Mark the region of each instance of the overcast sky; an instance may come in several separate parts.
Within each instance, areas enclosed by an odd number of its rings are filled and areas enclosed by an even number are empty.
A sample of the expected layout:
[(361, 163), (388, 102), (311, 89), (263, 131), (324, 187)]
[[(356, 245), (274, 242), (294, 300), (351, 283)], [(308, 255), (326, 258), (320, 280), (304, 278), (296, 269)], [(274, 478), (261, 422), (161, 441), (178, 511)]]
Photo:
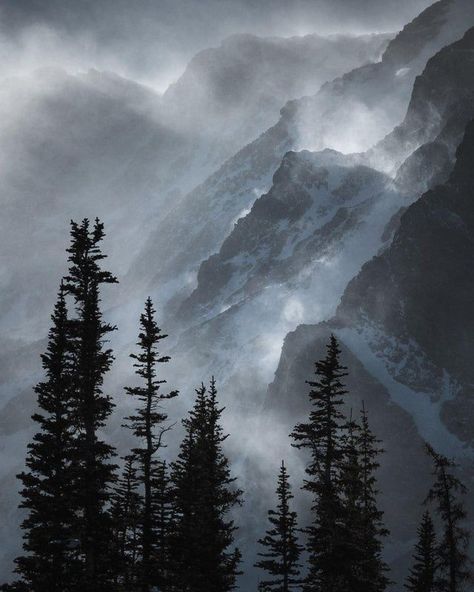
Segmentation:
[[(217, 44), (225, 37), (233, 33), (246, 32), (268, 35), (298, 35), (316, 32), (322, 33), (342, 31), (360, 32), (371, 31), (396, 31), (429, 4), (430, 0), (307, 0), (44, 0), (3, 0), (0, 6), (0, 56), (4, 70), (7, 64), (14, 70), (25, 66), (61, 66), (71, 69), (84, 69), (92, 66), (117, 72), (163, 89), (181, 73), (187, 61), (199, 50)], [(18, 67), (14, 56), (21, 57), (22, 63)]]

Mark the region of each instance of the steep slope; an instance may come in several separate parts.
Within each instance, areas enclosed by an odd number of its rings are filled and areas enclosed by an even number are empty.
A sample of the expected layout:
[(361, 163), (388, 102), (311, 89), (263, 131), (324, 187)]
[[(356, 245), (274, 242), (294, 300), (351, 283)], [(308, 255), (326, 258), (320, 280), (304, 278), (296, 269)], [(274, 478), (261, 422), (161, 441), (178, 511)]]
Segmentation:
[[(345, 241), (360, 242), (357, 261), (352, 263), (356, 268), (360, 261), (376, 252), (381, 243), (386, 222), (402, 207), (408, 203), (407, 198), (402, 197), (387, 176), (365, 166), (354, 164), (353, 159), (329, 150), (321, 153), (301, 152), (288, 152), (274, 176), (270, 191), (257, 199), (249, 213), (238, 221), (217, 254), (213, 255), (200, 266), (197, 288), (180, 309), (180, 315), (197, 321), (214, 316), (223, 310), (254, 297), (272, 286), (291, 285), (300, 296), (305, 289), (300, 286), (301, 278), (307, 278), (306, 283), (311, 283), (311, 277), (317, 277), (321, 281), (319, 268), (330, 267), (331, 261), (345, 259), (341, 253)], [(369, 228), (370, 240), (363, 240)], [(357, 256), (352, 249), (353, 260)]]
[[(266, 56), (258, 75), (269, 69), (274, 79), (277, 69), (285, 79), (285, 68), (292, 70), (297, 47), (306, 47), (304, 66), (311, 62), (311, 49), (319, 48), (321, 55), (312, 58), (314, 78), (340, 72), (346, 57), (352, 65), (368, 55), (377, 55), (386, 42), (385, 36), (361, 38), (268, 40), (253, 38), (255, 47), (251, 49), (247, 39), (231, 40), (212, 52), (213, 60), (197, 59), (169, 95), (162, 97), (148, 88), (113, 74), (92, 70), (74, 75), (50, 69), (4, 81), (0, 93), (0, 162), (2, 169), (0, 188), (5, 209), (0, 226), (4, 270), (0, 277), (4, 298), (1, 304), (2, 328), (11, 330), (8, 319), (22, 310), (22, 317), (28, 324), (31, 320), (28, 310), (34, 310), (36, 315), (47, 320), (50, 298), (43, 298), (43, 290), (57, 281), (60, 271), (47, 254), (62, 251), (67, 235), (66, 225), (71, 218), (100, 216), (107, 220), (108, 233), (113, 237), (119, 228), (120, 239), (111, 241), (109, 251), (119, 273), (128, 268), (155, 222), (174, 206), (180, 195), (189, 191), (221, 165), (227, 155), (252, 138), (243, 132), (239, 137), (222, 136), (223, 121), (220, 113), (207, 107), (208, 100), (232, 63), (240, 63), (240, 78), (262, 52)], [(255, 106), (266, 94), (256, 97), (257, 89), (254, 85), (250, 96), (238, 96), (234, 103), (236, 114), (256, 118)], [(287, 89), (281, 88), (279, 96), (284, 103), (302, 85), (304, 71), (302, 66), (287, 76), (294, 81)], [(201, 79), (202, 100), (188, 113), (196, 88), (191, 88), (190, 76), (197, 86), (197, 78)], [(246, 98), (254, 105), (254, 113), (241, 111)], [(30, 236), (31, 241), (20, 249), (19, 237)], [(188, 115), (201, 123), (192, 127)], [(45, 254), (44, 260), (36, 256), (39, 252)], [(21, 336), (21, 325), (14, 336)], [(272, 61), (270, 55), (274, 49), (276, 54)]]
[[(265, 179), (270, 189), (259, 198), (250, 190), (251, 184), (259, 182), (253, 175), (278, 156), (279, 144), (288, 140), (278, 124), (258, 140), (266, 142), (268, 153), (254, 153), (252, 145), (243, 150), (253, 165), (234, 172), (232, 160), (193, 194), (195, 201), (186, 200), (165, 218), (166, 223), (149, 246), (149, 253), (160, 253), (160, 259), (143, 253), (141, 263), (143, 272), (157, 271), (149, 290), (156, 293), (162, 302), (169, 298), (168, 313), (175, 311), (175, 323), (171, 331), (178, 337), (173, 352), (186, 367), (197, 369), (185, 376), (198, 383), (205, 374), (215, 373), (223, 384), (228, 402), (239, 400), (241, 420), (262, 408), (262, 394), (278, 363), (284, 336), (300, 323), (310, 323), (332, 317), (348, 281), (359, 271), (361, 266), (391, 240), (402, 212), (417, 196), (417, 185), (407, 181), (402, 191), (386, 175), (368, 167), (366, 155), (343, 155), (334, 151), (287, 153), (272, 180)], [(470, 52), (461, 51), (456, 54), (462, 76), (455, 82), (468, 110), (472, 108), (468, 92), (464, 92), (462, 65), (470, 69)], [(431, 77), (432, 95), (445, 83), (444, 76)], [(195, 284), (194, 266), (202, 258)], [(446, 171), (452, 166), (449, 153), (445, 163)], [(218, 246), (210, 257), (208, 251), (213, 243)], [(249, 211), (241, 211), (242, 199)], [(410, 109), (415, 111), (417, 102), (412, 101)], [(444, 128), (449, 128), (453, 110)], [(217, 190), (225, 187), (227, 191), (221, 195)], [(436, 57), (429, 66), (436, 66)], [(227, 186), (221, 183), (225, 175)]]
[(416, 78), (407, 113), (403, 122), (369, 152), (369, 159), (375, 166), (384, 169), (396, 170), (407, 157), (424, 144), (433, 142), (427, 160), (431, 160), (433, 156), (433, 145), (439, 150), (445, 149), (452, 159), (461, 139), (464, 128), (474, 112), (473, 102), (474, 94), (474, 28), (470, 28), (465, 34), (462, 39), (443, 48), (429, 60), (422, 74)]
[[(392, 347), (388, 347), (382, 359), (398, 380), (415, 390), (426, 392), (436, 399), (440, 396), (439, 380), (446, 372), (457, 385), (451, 396), (440, 405), (440, 418), (452, 433), (470, 445), (474, 444), (471, 426), (474, 416), (474, 400), (470, 389), (474, 378), (472, 362), (474, 276), (472, 268), (474, 229), (474, 208), (473, 204), (474, 184), (474, 124), (470, 124), (458, 152), (456, 166), (447, 183), (428, 192), (405, 212), (400, 221), (400, 226), (389, 249), (365, 265), (359, 275), (348, 285), (336, 317), (349, 327), (374, 326), (381, 340), (392, 341)], [(405, 357), (397, 365), (392, 357), (405, 348)], [(375, 339), (369, 346), (379, 348)]]
[[(255, 393), (257, 381), (268, 381), (285, 333), (299, 322), (309, 322), (331, 317), (348, 280), (358, 271), (361, 265), (391, 239), (402, 211), (416, 196), (420, 185), (431, 182), (451, 169), (451, 153), (445, 144), (446, 153), (439, 163), (428, 161), (431, 147), (447, 138), (453, 143), (468, 114), (474, 115), (471, 98), (472, 78), (464, 74), (472, 68), (473, 35), (471, 30), (462, 40), (439, 52), (429, 63), (426, 83), (423, 72), (416, 83), (433, 97), (441, 96), (453, 59), (457, 66), (450, 78), (450, 88), (456, 90), (458, 109), (444, 109), (439, 125), (441, 132), (432, 144), (424, 144), (421, 150), (426, 171), (421, 166), (415, 179), (408, 174), (401, 191), (387, 176), (366, 166), (367, 155), (345, 156), (334, 151), (287, 153), (273, 178), (271, 190), (255, 201), (248, 213), (244, 213), (227, 235), (219, 250), (200, 265), (195, 289), (179, 306), (177, 315), (182, 327), (192, 323), (195, 328), (185, 330), (176, 351), (195, 360), (197, 366), (221, 371), (226, 376), (248, 375), (250, 367), (257, 377), (250, 392)], [(178, 258), (172, 257), (165, 264), (187, 264), (189, 253), (198, 254), (203, 247), (203, 241), (214, 239), (225, 230), (216, 222), (226, 215), (223, 205), (236, 206), (226, 200), (216, 203), (199, 241), (183, 232), (179, 237), (182, 245), (192, 240), (190, 250), (181, 250)], [(415, 120), (420, 105), (421, 116), (425, 104), (417, 90), (418, 100), (412, 100), (405, 122)], [(410, 156), (405, 166), (413, 169), (414, 157)], [(193, 226), (200, 227), (198, 217)], [(434, 69), (440, 77), (432, 75)]]
[(300, 323), (326, 319), (335, 313), (337, 303), (347, 283), (358, 271), (392, 236), (386, 224), (410, 203), (410, 198), (399, 193), (388, 176), (365, 166), (354, 164), (352, 159), (331, 150), (320, 153), (288, 153), (274, 177), (270, 191), (257, 200), (248, 214), (237, 223), (219, 252), (208, 259), (200, 268), (197, 289), (182, 305), (177, 316), (186, 328), (180, 335), (173, 352), (187, 367), (187, 380), (198, 381), (200, 376), (214, 374), (218, 377), (223, 389), (226, 404), (232, 405), (235, 417), (240, 417), (242, 421), (260, 412), (263, 403), (262, 392), (270, 381), (277, 365), (285, 335)]
[[(220, 247), (236, 220), (248, 211), (258, 196), (270, 188), (273, 174), (287, 151), (308, 148), (312, 150), (329, 147), (352, 149), (366, 149), (374, 141), (380, 139), (402, 120), (408, 103), (414, 79), (423, 69), (427, 59), (441, 48), (446, 40), (456, 40), (474, 21), (474, 6), (466, 0), (442, 0), (424, 12), (401, 32), (389, 45), (381, 62), (364, 66), (326, 85), (315, 96), (291, 102), (283, 109), (279, 122), (229, 160), (201, 185), (182, 199), (170, 213), (159, 222), (132, 270), (132, 281), (140, 280), (151, 268), (156, 272), (149, 289), (160, 286), (167, 296), (178, 293), (180, 298), (186, 297), (195, 286), (195, 274), (199, 263)], [(163, 257), (157, 262), (154, 253), (160, 253)]]
[[(307, 388), (301, 379), (310, 375), (312, 362), (320, 357), (331, 332), (336, 334), (342, 345), (344, 359), (349, 368), (348, 384), (350, 396), (346, 406), (357, 409), (364, 400), (376, 433), (383, 439), (386, 451), (379, 474), (382, 504), (391, 533), (387, 553), (395, 577), (400, 583), (408, 571), (409, 545), (414, 533), (429, 479), (422, 441), (429, 441), (441, 452), (458, 459), (463, 480), (469, 485), (473, 477), (474, 443), (472, 437), (472, 423), (474, 419), (472, 354), (474, 329), (474, 273), (472, 269), (474, 234), (474, 122), (469, 125), (457, 155), (456, 165), (447, 182), (426, 193), (405, 211), (392, 241), (386, 249), (363, 266), (361, 272), (348, 284), (334, 318), (318, 325), (302, 325), (286, 337), (275, 379), (268, 391), (261, 434), (267, 433), (263, 426), (286, 430), (308, 412)], [(474, 499), (468, 495), (467, 500), (470, 523), (474, 512)], [(403, 507), (403, 520), (400, 520), (399, 507)]]

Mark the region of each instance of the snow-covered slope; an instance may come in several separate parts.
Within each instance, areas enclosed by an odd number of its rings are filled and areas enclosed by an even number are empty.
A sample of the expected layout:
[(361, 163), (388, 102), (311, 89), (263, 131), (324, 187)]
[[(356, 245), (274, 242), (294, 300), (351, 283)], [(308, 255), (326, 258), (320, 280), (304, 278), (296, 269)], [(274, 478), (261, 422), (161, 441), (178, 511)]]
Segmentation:
[[(227, 161), (221, 168), (198, 187), (180, 200), (169, 214), (158, 221), (155, 229), (131, 271), (131, 280), (136, 282), (154, 272), (148, 290), (163, 289), (167, 299), (173, 293), (184, 299), (195, 288), (196, 274), (200, 262), (219, 249), (237, 219), (249, 210), (259, 195), (269, 190), (272, 178), (286, 151), (303, 149), (318, 150), (331, 147), (345, 151), (366, 149), (393, 129), (405, 116), (415, 78), (422, 72), (428, 58), (439, 50), (447, 40), (456, 41), (474, 22), (474, 6), (466, 0), (442, 0), (425, 11), (411, 23), (389, 44), (382, 61), (359, 68), (324, 86), (316, 95), (288, 103), (282, 111), (279, 122)], [(160, 253), (160, 260), (156, 260), (155, 253)]]
[[(474, 114), (474, 28), (470, 28), (460, 40), (444, 47), (429, 60), (422, 74), (416, 78), (406, 116), (402, 123), (373, 148), (369, 152), (370, 163), (379, 168), (393, 172), (403, 163), (405, 159), (424, 144), (433, 143), (440, 149), (444, 148), (448, 157), (454, 160), (454, 153), (462, 137), (465, 125)], [(427, 154), (427, 162), (432, 161), (433, 152)]]
[(183, 331), (174, 349), (176, 356), (187, 360), (186, 365), (195, 370), (195, 376), (215, 373), (223, 384), (226, 402), (233, 405), (237, 399), (244, 415), (258, 412), (263, 405), (262, 392), (271, 380), (279, 358), (285, 335), (299, 323), (325, 319), (332, 315), (347, 283), (358, 271), (363, 263), (373, 256), (392, 235), (386, 224), (410, 203), (410, 198), (400, 194), (387, 176), (367, 167), (353, 164), (351, 159), (333, 151), (320, 153), (288, 153), (275, 175), (270, 191), (257, 200), (248, 214), (239, 220), (217, 254), (208, 259), (200, 268), (197, 288), (178, 310), (179, 321), (192, 326)]
[[(12, 483), (16, 467), (10, 461), (26, 441), (25, 416), (34, 403), (26, 380), (34, 381), (40, 342), (25, 347), (23, 339), (44, 335), (57, 280), (63, 272), (68, 218), (86, 215), (104, 217), (111, 236), (105, 250), (111, 253), (110, 268), (121, 275), (130, 266), (128, 276), (117, 291), (120, 303), (107, 311), (121, 327), (115, 390), (130, 369), (125, 356), (133, 342), (142, 290), (168, 305), (164, 323), (176, 337), (171, 353), (176, 361), (167, 378), (179, 388), (215, 373), (232, 410), (227, 429), (240, 435), (233, 444), (241, 458), (250, 445), (256, 447), (255, 459), (276, 460), (301, 405), (304, 382), (331, 328), (348, 344), (344, 351), (353, 370), (355, 405), (366, 397), (374, 411), (374, 425), (393, 450), (387, 458), (396, 471), (382, 468), (390, 495), (403, 495), (399, 485), (391, 488), (392, 480), (401, 480), (404, 457), (440, 427), (451, 431), (450, 450), (462, 450), (467, 430), (455, 408), (470, 396), (453, 366), (444, 371), (411, 328), (412, 338), (404, 343), (376, 318), (358, 325), (357, 306), (340, 307), (337, 322), (316, 327), (305, 326), (284, 340), (301, 323), (315, 323), (333, 316), (348, 282), (373, 255), (391, 253), (392, 238), (399, 225), (400, 215), (418, 196), (419, 189), (445, 177), (452, 166), (453, 148), (472, 106), (472, 35), (425, 62), (446, 44), (457, 40), (474, 22), (474, 7), (470, 0), (440, 0), (411, 23), (388, 46), (381, 61), (364, 65), (329, 83), (314, 95), (287, 103), (277, 123), (222, 164), (227, 156), (275, 117), (276, 101), (260, 106), (271, 93), (286, 101), (289, 93), (312, 92), (327, 73), (305, 80), (304, 73), (324, 52), (311, 52), (321, 41), (317, 38), (283, 41), (236, 38), (196, 59), (178, 84), (164, 98), (128, 81), (96, 72), (76, 76), (42, 72), (33, 101), (29, 83), (13, 84), (19, 115), (0, 124), (12, 150), (0, 152), (6, 173), (0, 182), (6, 202), (1, 228), (5, 240), (4, 265), (0, 279), (4, 295), (1, 328), (10, 335), (1, 357), (5, 479)], [(243, 423), (257, 430), (255, 411), (262, 411), (276, 421), (267, 439), (255, 442), (251, 429), (242, 434)], [(444, 208), (429, 215), (465, 237), (465, 221), (457, 225), (461, 213)], [(248, 79), (236, 83), (227, 71), (246, 72), (245, 60), (255, 61), (256, 54), (263, 57)], [(422, 490), (414, 487), (406, 499), (409, 526), (417, 519), (416, 500)], [(396, 535), (393, 556), (401, 556), (400, 549), (409, 539), (408, 531), (392, 523)], [(382, 298), (396, 297), (390, 273), (380, 275)], [(414, 453), (409, 460), (413, 474), (425, 474), (425, 461)], [(331, 67), (338, 68), (338, 59), (354, 41), (344, 40)], [(269, 88), (253, 84), (269, 68)], [(292, 72), (278, 70), (293, 66), (293, 56), (302, 52), (304, 58)], [(382, 166), (394, 174), (399, 164), (396, 181), (373, 167)], [(278, 366), (277, 378), (265, 400), (265, 389)], [(426, 166), (434, 154), (438, 158), (436, 172)], [(370, 304), (371, 279), (362, 300)], [(19, 251), (18, 235), (31, 241)], [(427, 362), (417, 369), (420, 347)], [(4, 524), (6, 539), (16, 516)], [(383, 140), (383, 136), (404, 120), (398, 131)], [(404, 385), (395, 392), (392, 386), (401, 376)], [(204, 125), (195, 125), (196, 113), (203, 114)], [(426, 125), (434, 111), (439, 116), (434, 125)], [(460, 246), (471, 256), (468, 237)], [(0, 503), (13, 504), (9, 492)], [(423, 214), (417, 224), (423, 239)], [(433, 276), (429, 290), (435, 295), (436, 282)], [(204, 89), (200, 85), (204, 73), (209, 74)], [(415, 309), (421, 323), (426, 311)], [(395, 446), (399, 432), (408, 436)], [(384, 498), (388, 513), (393, 498)], [(335, 149), (360, 153), (346, 156)], [(406, 244), (417, 245), (417, 234)], [(395, 321), (403, 328), (403, 314)], [(382, 140), (374, 150), (362, 152)]]
[[(214, 316), (223, 310), (257, 296), (263, 291), (282, 284), (291, 285), (295, 292), (310, 290), (321, 281), (321, 268), (331, 269), (340, 261), (348, 260), (353, 269), (379, 248), (386, 223), (409, 200), (399, 194), (389, 177), (365, 166), (354, 164), (352, 158), (333, 151), (287, 153), (274, 176), (270, 191), (256, 200), (249, 213), (238, 220), (217, 254), (213, 255), (200, 266), (197, 288), (181, 307), (179, 314), (196, 323)], [(353, 245), (346, 257), (342, 254), (344, 242), (350, 241)], [(339, 268), (338, 275), (343, 276)]]
[[(361, 399), (365, 399), (377, 434), (385, 440), (387, 453), (380, 474), (383, 505), (392, 534), (390, 550), (395, 567), (403, 577), (406, 573), (405, 545), (413, 535), (419, 508), (426, 491), (426, 472), (422, 441), (428, 441), (444, 454), (454, 457), (460, 463), (463, 480), (469, 484), (473, 477), (474, 442), (472, 436), (474, 409), (472, 386), (474, 378), (472, 366), (474, 302), (474, 276), (472, 268), (474, 236), (474, 167), (474, 122), (469, 125), (457, 155), (456, 165), (447, 182), (429, 191), (407, 208), (389, 246), (365, 265), (347, 287), (334, 317), (329, 321), (316, 325), (301, 326), (286, 338), (275, 381), (268, 392), (267, 413), (291, 424), (308, 410), (303, 384), (296, 384), (305, 373), (310, 374), (310, 360), (318, 358), (330, 332), (334, 332), (343, 345), (344, 356), (349, 368), (350, 405), (359, 405)], [(405, 521), (401, 522), (391, 506), (393, 499), (403, 499), (404, 491), (410, 494), (403, 504)], [(474, 499), (470, 496), (466, 498), (470, 523), (474, 512)], [(406, 482), (414, 473), (418, 478), (407, 489)], [(361, 371), (367, 382), (359, 385)], [(404, 473), (396, 477), (399, 468)]]
[(415, 342), (426, 358), (426, 363), (415, 366), (415, 361), (422, 358), (415, 349), (407, 354), (402, 366), (396, 372), (396, 378), (416, 390), (440, 394), (440, 380), (446, 371), (459, 385), (440, 405), (440, 419), (461, 440), (473, 445), (471, 425), (474, 417), (474, 404), (471, 387), (474, 377), (471, 360), (472, 337), (474, 333), (472, 308), (473, 304), (474, 277), (472, 272), (474, 213), (472, 198), (474, 187), (474, 127), (471, 123), (459, 151), (456, 166), (447, 183), (428, 192), (405, 212), (392, 244), (388, 250), (364, 266), (361, 272), (347, 287), (337, 315), (347, 326), (374, 325), (397, 343)]

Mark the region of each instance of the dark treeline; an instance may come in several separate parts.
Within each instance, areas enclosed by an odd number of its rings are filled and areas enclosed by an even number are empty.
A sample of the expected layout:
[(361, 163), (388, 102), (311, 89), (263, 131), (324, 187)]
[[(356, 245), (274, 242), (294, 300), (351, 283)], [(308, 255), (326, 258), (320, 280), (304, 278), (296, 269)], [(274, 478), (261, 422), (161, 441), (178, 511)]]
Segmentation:
[[(244, 499), (224, 450), (225, 434), (221, 424), (222, 412), (214, 378), (196, 389), (195, 403), (182, 422), (184, 436), (175, 460), (168, 464), (163, 455), (168, 430), (172, 429), (166, 403), (179, 394), (167, 388), (161, 372), (170, 358), (158, 351), (167, 336), (159, 328), (151, 299), (147, 299), (139, 321), (137, 348), (131, 355), (137, 383), (124, 389), (134, 403), (134, 410), (122, 427), (131, 431), (135, 443), (123, 458), (118, 458), (115, 447), (101, 435), (114, 408), (111, 396), (103, 392), (103, 381), (113, 362), (113, 352), (107, 347), (108, 335), (116, 329), (101, 316), (101, 286), (118, 282), (103, 266), (105, 256), (100, 249), (105, 230), (98, 219), (93, 225), (86, 219), (81, 224), (71, 223), (71, 244), (68, 251), (69, 271), (60, 284), (46, 351), (42, 357), (45, 378), (35, 388), (39, 410), (32, 416), (38, 430), (28, 448), (25, 470), (20, 474), (23, 542), (24, 554), (15, 560), (16, 581), (1, 588), (6, 591), (33, 592), (227, 592), (236, 589), (242, 555), (234, 543), (237, 527), (232, 518)], [(331, 336), (325, 358), (316, 362), (314, 379), (308, 383), (311, 409), (307, 420), (294, 426), (290, 442), (306, 456), (306, 477), (301, 487), (312, 497), (310, 525), (299, 525), (288, 470), (283, 460), (277, 476), (275, 505), (268, 512), (268, 527), (260, 539), (255, 565), (262, 573), (259, 592), (384, 592), (392, 583), (383, 555), (383, 541), (389, 534), (378, 506), (377, 471), (382, 450), (380, 441), (372, 433), (367, 409), (350, 411), (350, 396), (343, 383), (348, 370), (341, 363), (341, 352), (335, 336)], [(424, 501), (425, 509), (418, 530), (411, 569), (403, 586), (411, 592), (463, 592), (470, 581), (469, 534), (465, 528), (464, 487), (456, 475), (456, 464), (427, 445), (426, 450), (433, 463), (433, 483)]]

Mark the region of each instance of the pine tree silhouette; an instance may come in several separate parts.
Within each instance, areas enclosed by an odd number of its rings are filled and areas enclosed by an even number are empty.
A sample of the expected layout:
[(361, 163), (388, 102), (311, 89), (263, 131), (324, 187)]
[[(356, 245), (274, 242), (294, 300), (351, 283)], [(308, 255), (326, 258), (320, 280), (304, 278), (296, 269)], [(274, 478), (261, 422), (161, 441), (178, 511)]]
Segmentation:
[(290, 507), (290, 503), (293, 498), (289, 481), (289, 477), (284, 462), (282, 461), (278, 479), (278, 486), (276, 490), (278, 501), (277, 510), (269, 510), (268, 517), (271, 527), (263, 538), (258, 541), (266, 550), (257, 554), (262, 558), (254, 566), (267, 572), (272, 579), (261, 581), (260, 589), (275, 592), (288, 592), (297, 588), (301, 585), (299, 560), (302, 549), (298, 542), (297, 530), (297, 515)]
[(376, 478), (375, 474), (379, 466), (378, 457), (383, 451), (379, 446), (380, 442), (371, 431), (365, 406), (363, 405), (361, 413), (361, 425), (358, 434), (357, 442), (361, 469), (361, 533), (360, 540), (361, 556), (359, 560), (359, 584), (357, 588), (363, 592), (384, 592), (390, 580), (385, 576), (389, 568), (382, 559), (382, 539), (389, 534), (383, 523), (383, 512), (378, 509), (377, 500), (378, 491)]
[(100, 305), (100, 288), (102, 284), (117, 283), (116, 277), (101, 268), (101, 262), (106, 257), (101, 251), (100, 244), (104, 237), (104, 226), (98, 219), (91, 228), (89, 220), (84, 219), (80, 225), (71, 221), (71, 245), (68, 250), (70, 263), (69, 272), (64, 280), (65, 292), (74, 298), (76, 315), (70, 322), (72, 352), (74, 360), (73, 385), (75, 396), (73, 414), (75, 422), (75, 433), (73, 449), (73, 479), (80, 530), (79, 534), (80, 552), (84, 559), (84, 568), (78, 585), (89, 592), (101, 592), (109, 589), (113, 577), (109, 545), (112, 533), (112, 526), (109, 508), (110, 489), (114, 483), (116, 466), (110, 461), (114, 455), (114, 448), (100, 438), (99, 431), (104, 427), (113, 407), (111, 397), (103, 393), (102, 388), (105, 373), (110, 369), (113, 359), (112, 350), (103, 348), (106, 338), (115, 328), (102, 320)]
[(168, 467), (165, 461), (159, 461), (155, 467), (152, 476), (153, 507), (155, 536), (156, 545), (153, 557), (154, 563), (154, 576), (153, 580), (157, 589), (161, 591), (165, 591), (169, 589), (171, 584), (171, 545), (170, 541), (174, 524), (174, 516), (172, 490), (169, 476)]
[(435, 530), (431, 516), (429, 511), (425, 511), (418, 529), (418, 541), (415, 547), (413, 558), (413, 565), (404, 587), (411, 592), (434, 592), (436, 589), (437, 565), (437, 547)]
[(143, 499), (139, 492), (139, 481), (137, 477), (136, 459), (132, 453), (124, 458), (125, 463), (122, 474), (118, 480), (113, 493), (111, 510), (114, 532), (113, 540), (115, 544), (115, 568), (114, 572), (116, 588), (125, 592), (131, 592), (138, 589), (137, 574), (137, 564), (140, 553), (139, 535), (141, 519), (143, 514)]
[(436, 452), (430, 445), (426, 443), (426, 450), (433, 462), (433, 476), (435, 480), (425, 501), (435, 503), (435, 508), (443, 523), (443, 535), (438, 548), (438, 560), (439, 572), (436, 585), (441, 592), (460, 592), (465, 589), (465, 585), (471, 576), (469, 568), (469, 559), (467, 553), (469, 542), (469, 532), (463, 525), (466, 515), (463, 503), (459, 496), (466, 493), (466, 488), (457, 477), (451, 471), (457, 466), (455, 462)]
[(341, 562), (345, 538), (343, 502), (339, 485), (341, 465), (344, 457), (344, 450), (340, 432), (345, 419), (341, 409), (347, 392), (342, 382), (343, 377), (347, 375), (345, 367), (340, 364), (340, 349), (335, 336), (331, 335), (326, 357), (315, 364), (317, 380), (307, 382), (312, 387), (309, 395), (312, 406), (308, 422), (296, 425), (291, 435), (295, 447), (308, 449), (312, 458), (306, 468), (307, 478), (302, 486), (313, 495), (314, 502), (312, 508), (313, 522), (306, 530), (308, 538), (307, 546), (309, 569), (303, 588), (305, 592), (341, 592), (344, 575), (341, 569)]
[(362, 577), (361, 565), (363, 561), (364, 551), (362, 544), (363, 532), (363, 492), (364, 488), (363, 481), (363, 471), (359, 446), (360, 434), (361, 430), (360, 426), (353, 418), (351, 410), (349, 419), (343, 427), (341, 438), (344, 453), (341, 468), (339, 483), (340, 490), (343, 502), (343, 519), (341, 523), (344, 529), (343, 534), (343, 547), (340, 566), (346, 587), (355, 592), (360, 589)]
[[(27, 470), (19, 475), (23, 485), (21, 507), (27, 510), (27, 516), (22, 524), (24, 535), (24, 550), (28, 553), (16, 560), (16, 572), (20, 574), (24, 585), (35, 592), (67, 592), (71, 590), (77, 573), (78, 563), (76, 548), (77, 526), (74, 507), (72, 502), (71, 453), (74, 429), (71, 420), (73, 390), (72, 385), (72, 360), (68, 336), (69, 326), (64, 290), (61, 286), (52, 318), (52, 327), (49, 333), (49, 341), (46, 353), (41, 357), (47, 378), (36, 386), (39, 411), (32, 416), (39, 429), (28, 449), (26, 462)], [(21, 583), (14, 589), (21, 589)]]
[(228, 515), (230, 510), (240, 502), (242, 492), (235, 488), (235, 479), (231, 476), (229, 462), (222, 449), (222, 444), (226, 438), (220, 425), (220, 420), (223, 409), (218, 407), (215, 382), (213, 378), (208, 392), (203, 384), (198, 390), (195, 405), (183, 423), (185, 434), (177, 461), (172, 466), (173, 493), (175, 512), (174, 534), (172, 538), (173, 578), (173, 590), (199, 592), (226, 592), (235, 588), (240, 552), (232, 549), (236, 528), (233, 521)]
[(156, 347), (167, 335), (162, 333), (155, 320), (155, 311), (150, 297), (145, 304), (145, 311), (140, 317), (140, 331), (137, 344), (140, 350), (138, 354), (131, 354), (137, 374), (144, 382), (144, 386), (126, 387), (127, 393), (137, 399), (139, 405), (134, 415), (128, 418), (128, 426), (143, 444), (132, 451), (140, 465), (139, 479), (143, 488), (143, 515), (141, 523), (141, 564), (139, 570), (139, 579), (142, 592), (149, 592), (153, 584), (162, 589), (165, 575), (164, 563), (165, 551), (159, 547), (164, 544), (163, 534), (168, 528), (166, 524), (161, 524), (160, 520), (166, 518), (163, 507), (167, 475), (163, 468), (163, 464), (155, 455), (163, 444), (162, 437), (169, 428), (166, 424), (168, 417), (162, 408), (163, 401), (177, 396), (178, 392), (163, 393), (160, 388), (167, 381), (157, 378), (157, 364), (167, 363), (170, 358), (159, 354)]

